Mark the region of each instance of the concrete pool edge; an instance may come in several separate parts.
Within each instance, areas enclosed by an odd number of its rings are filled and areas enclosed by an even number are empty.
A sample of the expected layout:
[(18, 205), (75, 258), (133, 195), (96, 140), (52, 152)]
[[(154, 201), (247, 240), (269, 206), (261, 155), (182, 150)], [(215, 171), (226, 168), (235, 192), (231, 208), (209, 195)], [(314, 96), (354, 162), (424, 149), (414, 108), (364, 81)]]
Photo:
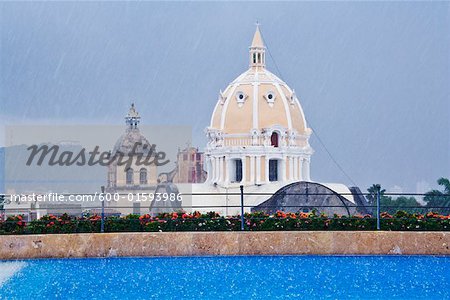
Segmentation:
[(102, 233), (60, 234), (32, 235), (0, 235), (0, 259), (55, 258), (86, 257), (145, 256), (181, 256), (224, 255), (300, 255), (304, 254), (319, 255), (384, 255), (388, 254), (397, 255), (450, 255), (450, 232), (357, 231), (268, 231), (264, 232), (152, 232)]

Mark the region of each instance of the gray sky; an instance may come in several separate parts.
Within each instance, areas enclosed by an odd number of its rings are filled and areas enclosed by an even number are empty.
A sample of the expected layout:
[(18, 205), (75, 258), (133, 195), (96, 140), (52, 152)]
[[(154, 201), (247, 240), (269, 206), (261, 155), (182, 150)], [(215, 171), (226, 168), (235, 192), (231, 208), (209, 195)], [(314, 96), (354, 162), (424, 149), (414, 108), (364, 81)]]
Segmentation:
[[(134, 101), (146, 125), (179, 124), (193, 126), (194, 145), (204, 147), (205, 141), (203, 131), (209, 122), (219, 92), (248, 67), (247, 53), (254, 30), (255, 20), (259, 20), (264, 39), (276, 63), (268, 56), (268, 68), (295, 89), (310, 124), (342, 167), (363, 191), (373, 183), (380, 183), (387, 188), (397, 185), (410, 192), (416, 192), (416, 182), (427, 181), (432, 187), (438, 177), (450, 177), (450, 4), (445, 2), (373, 2), (225, 3), (207, 2), (154, 3), (148, 2), (94, 3), (21, 3), (0, 3), (0, 63), (0, 116), (2, 124), (39, 124), (84, 123), (121, 124), (130, 103)], [(318, 181), (351, 183), (334, 164), (314, 135), (310, 141), (316, 152), (312, 158), (312, 178)]]

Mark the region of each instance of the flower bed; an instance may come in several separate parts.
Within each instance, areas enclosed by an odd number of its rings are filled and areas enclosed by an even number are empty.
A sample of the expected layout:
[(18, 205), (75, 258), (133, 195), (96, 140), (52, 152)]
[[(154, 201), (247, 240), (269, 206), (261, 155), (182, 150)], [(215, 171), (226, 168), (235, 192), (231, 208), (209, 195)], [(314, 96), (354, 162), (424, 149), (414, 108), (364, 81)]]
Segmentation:
[[(223, 217), (214, 212), (204, 213), (197, 212), (189, 213), (180, 212), (176, 213), (166, 213), (153, 217), (148, 214), (140, 216), (131, 214), (123, 217), (105, 217), (105, 232), (136, 232), (147, 231), (151, 232), (166, 231), (237, 231), (241, 229), (241, 221), (240, 216)], [(369, 215), (356, 215), (351, 217), (338, 215), (329, 216), (315, 212), (307, 213), (286, 213), (280, 211), (273, 215), (258, 213), (245, 214), (245, 221), (244, 226), (245, 230), (255, 231), (330, 230), (376, 230), (376, 218)], [(4, 221), (0, 221), (0, 234), (32, 234), (67, 233), (100, 232), (101, 217), (97, 215), (79, 218), (71, 217), (66, 214), (60, 216), (46, 215), (37, 220), (25, 222), (22, 215), (10, 216)], [(412, 214), (403, 211), (399, 211), (393, 215), (381, 213), (381, 230), (404, 231), (450, 231), (450, 215), (446, 216), (431, 212), (424, 215), (416, 213)]]

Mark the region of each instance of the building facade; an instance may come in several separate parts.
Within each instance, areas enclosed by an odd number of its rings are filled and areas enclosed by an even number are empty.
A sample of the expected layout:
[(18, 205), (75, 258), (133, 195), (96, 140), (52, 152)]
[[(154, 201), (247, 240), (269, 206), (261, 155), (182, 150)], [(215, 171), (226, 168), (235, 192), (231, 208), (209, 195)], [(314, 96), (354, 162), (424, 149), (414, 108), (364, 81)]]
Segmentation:
[(195, 147), (189, 147), (178, 151), (177, 156), (177, 160), (176, 175), (173, 181), (175, 183), (201, 183), (205, 182), (207, 173), (204, 169), (204, 153), (199, 151), (199, 149)]

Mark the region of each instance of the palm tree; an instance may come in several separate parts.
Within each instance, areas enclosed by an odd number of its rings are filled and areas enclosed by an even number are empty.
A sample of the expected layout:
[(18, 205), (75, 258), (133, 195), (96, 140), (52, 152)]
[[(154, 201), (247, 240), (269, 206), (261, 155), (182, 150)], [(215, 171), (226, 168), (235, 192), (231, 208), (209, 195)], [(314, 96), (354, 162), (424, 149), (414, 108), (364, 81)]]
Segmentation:
[(450, 213), (450, 184), (450, 180), (446, 178), (439, 178), (437, 181), (438, 185), (442, 186), (443, 187), (443, 191), (435, 190), (430, 191), (425, 194), (424, 201), (427, 202), (427, 207), (433, 208), (434, 207), (448, 207), (449, 209), (436, 209), (436, 211), (438, 210), (442, 213)]
[(372, 204), (373, 203), (375, 202), (377, 195), (379, 189), (380, 192), (380, 196), (383, 197), (386, 190), (381, 188), (381, 185), (379, 184), (373, 184), (372, 186), (367, 189), (368, 193), (367, 198), (368, 202)]

